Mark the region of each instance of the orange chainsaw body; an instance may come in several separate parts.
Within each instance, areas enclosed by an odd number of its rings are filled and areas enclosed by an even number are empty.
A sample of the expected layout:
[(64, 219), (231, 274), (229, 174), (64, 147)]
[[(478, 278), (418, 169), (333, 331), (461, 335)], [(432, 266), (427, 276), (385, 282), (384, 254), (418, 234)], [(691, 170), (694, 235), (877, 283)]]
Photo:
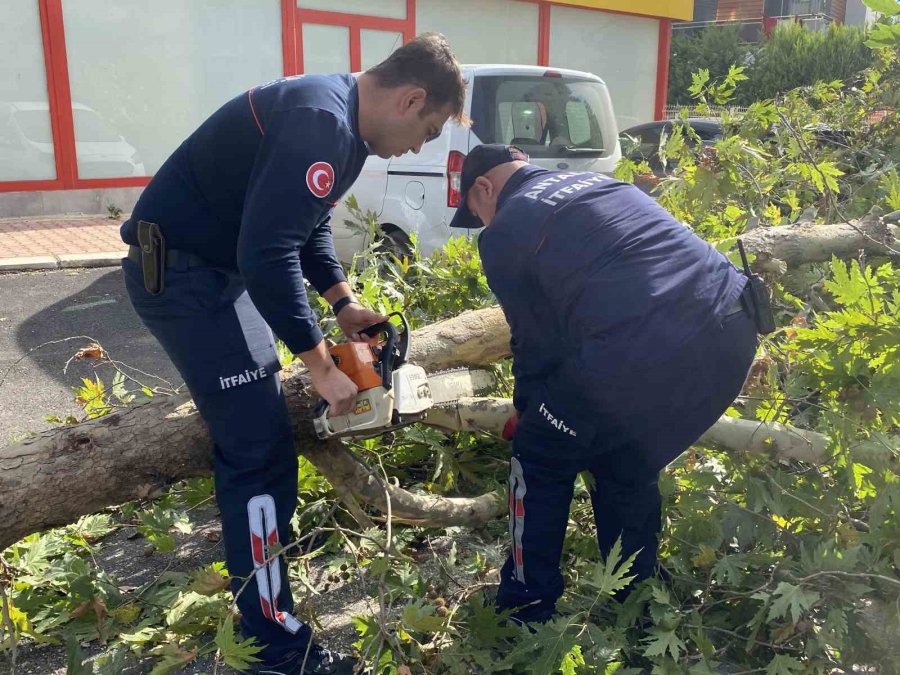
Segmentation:
[(329, 350), (330, 355), (338, 368), (354, 382), (360, 392), (368, 390), (382, 385), (382, 377), (376, 366), (379, 357), (375, 347), (363, 342), (350, 342), (332, 346)]

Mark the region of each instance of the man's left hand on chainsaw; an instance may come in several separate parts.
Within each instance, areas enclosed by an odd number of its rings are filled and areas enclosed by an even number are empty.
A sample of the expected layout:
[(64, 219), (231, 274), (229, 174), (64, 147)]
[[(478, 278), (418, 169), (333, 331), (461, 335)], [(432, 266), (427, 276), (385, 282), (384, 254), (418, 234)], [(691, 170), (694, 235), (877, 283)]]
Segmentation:
[(368, 309), (357, 303), (351, 303), (343, 307), (338, 313), (336, 318), (340, 327), (348, 339), (353, 342), (361, 342), (370, 341), (370, 338), (362, 334), (361, 331), (375, 324), (382, 323), (388, 320), (387, 316), (381, 315), (373, 311)]
[(326, 348), (324, 339), (312, 349), (298, 355), (306, 366), (310, 375), (312, 385), (322, 398), (327, 401), (333, 415), (343, 415), (348, 413), (353, 409), (358, 389), (357, 385), (344, 373), (337, 368)]

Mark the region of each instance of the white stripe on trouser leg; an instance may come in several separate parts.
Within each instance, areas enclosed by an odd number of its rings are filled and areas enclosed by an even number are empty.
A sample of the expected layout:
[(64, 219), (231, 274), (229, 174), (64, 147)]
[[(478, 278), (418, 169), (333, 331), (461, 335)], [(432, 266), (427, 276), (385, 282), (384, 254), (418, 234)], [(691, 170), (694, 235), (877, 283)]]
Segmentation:
[(263, 613), (265, 617), (277, 623), (293, 635), (302, 627), (301, 623), (288, 613), (277, 610), (277, 600), (281, 586), (279, 558), (277, 556), (267, 563), (270, 554), (270, 548), (279, 543), (276, 511), (274, 499), (268, 494), (256, 496), (249, 500), (247, 507), (248, 513), (252, 555), (256, 572), (255, 577)]
[(524, 569), (524, 555), (522, 539), (525, 525), (525, 518), (524, 497), (526, 493), (526, 484), (523, 469), (520, 462), (513, 456), (510, 461), (509, 490), (509, 530), (512, 543), (512, 556), (514, 564), (514, 572), (516, 580), (524, 584), (525, 580)]

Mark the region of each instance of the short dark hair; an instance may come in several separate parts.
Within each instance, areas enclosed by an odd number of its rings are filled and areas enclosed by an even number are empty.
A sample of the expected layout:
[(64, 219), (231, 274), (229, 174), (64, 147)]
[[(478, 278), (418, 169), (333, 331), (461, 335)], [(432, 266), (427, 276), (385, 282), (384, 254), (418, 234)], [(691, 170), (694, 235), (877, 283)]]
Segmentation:
[(369, 74), (373, 75), (380, 86), (389, 88), (412, 84), (422, 87), (428, 93), (424, 114), (449, 105), (452, 118), (462, 124), (469, 124), (464, 111), (466, 95), (466, 83), (462, 76), (459, 64), (444, 35), (434, 32), (421, 34), (396, 50), (384, 61), (368, 70)]

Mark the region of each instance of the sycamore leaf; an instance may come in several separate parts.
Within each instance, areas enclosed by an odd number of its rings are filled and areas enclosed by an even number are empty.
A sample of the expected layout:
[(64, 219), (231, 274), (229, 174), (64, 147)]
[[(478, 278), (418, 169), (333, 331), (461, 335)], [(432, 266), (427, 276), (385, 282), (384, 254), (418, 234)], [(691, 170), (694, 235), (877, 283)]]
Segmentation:
[(216, 621), (228, 604), (228, 600), (223, 595), (219, 594), (208, 596), (191, 591), (187, 591), (179, 596), (177, 600), (166, 611), (166, 621), (168, 626), (183, 629)]
[[(825, 184), (834, 194), (840, 191), (839, 185), (836, 180), (837, 177), (844, 175), (844, 172), (837, 168), (833, 162), (829, 161), (825, 161), (816, 165), (817, 173), (824, 177)], [(823, 191), (818, 182), (817, 183), (821, 193)]]
[(139, 605), (133, 602), (130, 602), (113, 609), (109, 611), (109, 615), (118, 622), (124, 624), (130, 624), (137, 620), (141, 613), (141, 609)]
[(85, 656), (78, 640), (75, 636), (70, 634), (66, 639), (66, 650), (67, 664), (66, 671), (67, 675), (91, 675), (92, 671), (92, 666), (84, 664)]
[(475, 598), (471, 598), (468, 604), (469, 616), (467, 623), (469, 629), (470, 639), (478, 645), (491, 646), (498, 642), (519, 634), (519, 628), (514, 624), (502, 613), (498, 613), (492, 605), (486, 604)]
[(773, 594), (774, 599), (769, 610), (768, 621), (783, 618), (790, 614), (791, 619), (795, 624), (799, 621), (804, 612), (813, 606), (820, 598), (819, 592), (807, 591), (801, 587), (785, 582), (780, 582)]
[(558, 618), (540, 626), (530, 640), (537, 652), (536, 657), (528, 666), (527, 672), (538, 675), (557, 672), (566, 657), (576, 644), (576, 632), (569, 629), (573, 626), (570, 621), (562, 618)]
[(674, 630), (668, 631), (653, 627), (647, 631), (649, 637), (644, 640), (648, 645), (644, 652), (644, 656), (648, 658), (656, 656), (664, 656), (667, 652), (671, 654), (672, 658), (677, 661), (682, 650), (685, 650), (685, 644), (678, 636)]
[(118, 640), (128, 645), (132, 645), (136, 647), (142, 646), (156, 641), (161, 638), (165, 631), (164, 627), (160, 626), (152, 619), (145, 619), (131, 632), (123, 632), (118, 635)]
[(793, 675), (796, 673), (802, 672), (803, 668), (802, 664), (792, 657), (784, 655), (776, 655), (766, 669), (766, 675)]
[(70, 533), (81, 538), (86, 542), (90, 544), (95, 543), (104, 536), (115, 529), (111, 522), (111, 516), (108, 514), (93, 514), (82, 517), (73, 525), (69, 529)]
[(248, 669), (252, 663), (261, 661), (256, 655), (264, 648), (256, 644), (254, 639), (250, 638), (240, 641), (236, 640), (233, 622), (233, 615), (229, 614), (226, 619), (219, 623), (215, 639), (215, 643), (223, 662), (238, 671), (243, 671)]
[(883, 24), (879, 23), (873, 27), (866, 42), (867, 46), (877, 49), (882, 48), (894, 48), (900, 41), (900, 24)]
[(401, 621), (403, 627), (409, 629), (427, 633), (433, 633), (442, 630), (445, 625), (445, 620), (439, 617), (434, 614), (434, 608), (415, 603), (406, 606), (402, 612)]
[(128, 653), (127, 649), (117, 648), (112, 651), (97, 658), (95, 662), (96, 666), (95, 675), (120, 675), (125, 672), (128, 660)]
[(149, 653), (162, 657), (153, 668), (150, 675), (168, 675), (182, 671), (186, 665), (196, 659), (198, 653), (198, 649), (184, 650), (178, 645), (171, 643), (167, 643), (153, 650)]
[(895, 0), (863, 0), (863, 3), (871, 9), (884, 15), (889, 17), (900, 13), (900, 4)]
[(621, 558), (621, 539), (619, 537), (612, 548), (605, 562), (602, 561), (595, 566), (592, 575), (584, 580), (586, 584), (596, 589), (599, 595), (611, 596), (618, 591), (625, 588), (634, 579), (636, 575), (626, 576), (639, 552), (634, 553), (619, 566)]
[(228, 577), (223, 574), (224, 566), (220, 561), (204, 568), (195, 571), (191, 574), (192, 582), (188, 590), (207, 596), (213, 595), (228, 588), (230, 581)]
[(574, 645), (564, 656), (560, 668), (562, 675), (576, 675), (577, 667), (586, 665), (580, 645)]

